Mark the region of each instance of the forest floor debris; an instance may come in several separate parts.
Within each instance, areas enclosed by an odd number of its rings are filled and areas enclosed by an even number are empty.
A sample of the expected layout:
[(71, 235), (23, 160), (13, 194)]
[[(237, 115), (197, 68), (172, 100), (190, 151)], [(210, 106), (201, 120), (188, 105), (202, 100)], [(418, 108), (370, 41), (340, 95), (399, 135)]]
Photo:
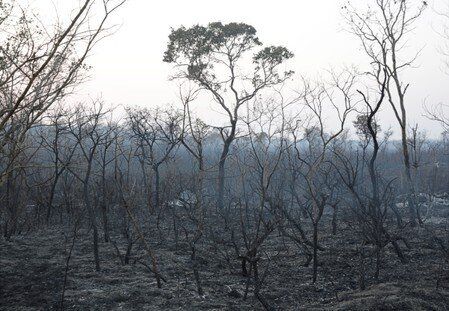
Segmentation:
[[(406, 264), (401, 263), (390, 248), (386, 248), (383, 267), (377, 284), (367, 275), (367, 289), (363, 291), (358, 290), (357, 270), (358, 265), (349, 231), (341, 227), (337, 236), (332, 236), (329, 228), (324, 228), (320, 242), (326, 248), (320, 255), (319, 277), (316, 284), (312, 284), (312, 269), (303, 265), (304, 257), (291, 242), (274, 233), (263, 250), (273, 258), (267, 267), (268, 275), (262, 291), (264, 297), (280, 310), (447, 310), (449, 306), (449, 268), (441, 255), (432, 245), (427, 231), (419, 228), (409, 234), (411, 249), (403, 248), (408, 260)], [(153, 245), (160, 262), (161, 273), (167, 280), (159, 290), (156, 286), (156, 281), (151, 272), (139, 262), (147, 260), (143, 249), (137, 244), (129, 265), (122, 265), (112, 244), (103, 242), (100, 246), (102, 272), (95, 272), (92, 256), (90, 231), (81, 230), (75, 244), (70, 262), (64, 302), (64, 310), (262, 310), (261, 306), (251, 290), (244, 300), (246, 278), (239, 274), (237, 260), (235, 270), (228, 268), (224, 260), (219, 260), (210, 247), (203, 247), (198, 254), (201, 264), (200, 274), (205, 295), (198, 296), (189, 261), (188, 247), (180, 242), (176, 247), (173, 240)], [(61, 294), (64, 279), (65, 263), (70, 245), (70, 236), (63, 230), (52, 229), (15, 237), (8, 241), (0, 240), (0, 310), (60, 310)], [(113, 236), (120, 248), (120, 237)], [(437, 229), (440, 223), (428, 223)]]

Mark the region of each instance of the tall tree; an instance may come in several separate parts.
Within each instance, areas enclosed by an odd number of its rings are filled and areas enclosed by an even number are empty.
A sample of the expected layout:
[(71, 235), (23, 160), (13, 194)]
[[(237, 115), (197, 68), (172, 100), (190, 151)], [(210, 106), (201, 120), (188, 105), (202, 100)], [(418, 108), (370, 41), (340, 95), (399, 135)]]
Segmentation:
[[(409, 35), (428, 4), (424, 1), (417, 5), (412, 0), (376, 0), (365, 12), (360, 13), (359, 9), (349, 3), (343, 7), (351, 32), (360, 39), (365, 54), (369, 57), (371, 64), (376, 64), (387, 73), (386, 98), (390, 104), (400, 128), (404, 167), (411, 226), (416, 225), (417, 215), (417, 208), (414, 185), (412, 180), (411, 165), (407, 134), (408, 129), (407, 116), (407, 106), (411, 104), (405, 98), (410, 84), (404, 81), (402, 74), (403, 70), (412, 66), (420, 53), (415, 54), (411, 57), (404, 56), (403, 49)], [(374, 71), (378, 70), (376, 65)]]
[[(279, 72), (278, 67), (286, 60), (294, 56), (287, 48), (280, 46), (268, 46), (256, 52), (256, 48), (262, 45), (257, 36), (255, 27), (242, 23), (235, 23), (223, 24), (218, 21), (205, 26), (197, 25), (190, 28), (181, 27), (173, 30), (169, 36), (169, 42), (163, 58), (164, 62), (175, 64), (179, 70), (175, 78), (192, 81), (200, 87), (202, 91), (209, 93), (225, 114), (228, 120), (228, 125), (219, 128), (223, 144), (218, 166), (218, 188), (217, 205), (219, 209), (223, 209), (224, 205), (225, 179), (225, 165), (232, 143), (236, 139), (240, 108), (264, 89), (281, 83), (292, 75), (292, 71)], [(243, 65), (248, 63), (249, 57), (252, 57), (252, 69), (248, 72)]]

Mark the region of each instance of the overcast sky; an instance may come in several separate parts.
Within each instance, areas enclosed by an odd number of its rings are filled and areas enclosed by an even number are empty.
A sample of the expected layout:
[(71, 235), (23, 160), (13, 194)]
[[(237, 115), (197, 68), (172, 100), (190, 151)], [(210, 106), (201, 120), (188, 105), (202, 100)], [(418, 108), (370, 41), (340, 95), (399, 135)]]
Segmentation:
[[(252, 25), (257, 29), (259, 37), (264, 44), (284, 45), (294, 52), (295, 58), (291, 65), (294, 71), (303, 75), (314, 76), (324, 69), (346, 65), (366, 66), (366, 61), (356, 39), (345, 31), (340, 8), (342, 2), (338, 0), (317, 0), (313, 1), (293, 0), (264, 1), (258, 0), (226, 0), (220, 1), (188, 0), (155, 1), (145, 0), (129, 0), (116, 16), (113, 22), (121, 25), (119, 30), (114, 36), (107, 39), (98, 46), (89, 62), (94, 67), (90, 74), (91, 78), (77, 94), (77, 98), (102, 95), (105, 100), (116, 105), (139, 105), (148, 107), (167, 104), (176, 104), (176, 85), (167, 79), (173, 71), (170, 65), (162, 62), (163, 53), (166, 47), (170, 27), (189, 26), (196, 24), (206, 24), (213, 21), (232, 22), (244, 22)], [(410, 39), (408, 44), (410, 49), (418, 50), (424, 48), (416, 64), (418, 68), (408, 71), (406, 78), (411, 84), (407, 99), (410, 123), (418, 122), (435, 137), (441, 132), (438, 126), (423, 117), (423, 103), (433, 104), (445, 101), (449, 103), (449, 76), (443, 73), (442, 58), (437, 50), (441, 40), (433, 29), (440, 26), (440, 21), (432, 10), (427, 10)], [(397, 133), (397, 127), (389, 107), (385, 106), (381, 121), (385, 127), (391, 124)], [(49, 3), (48, 7), (54, 9), (53, 1), (58, 9), (72, 2), (76, 6), (79, 0), (38, 0)], [(199, 111), (205, 118), (210, 117), (209, 108), (203, 103)], [(372, 0), (357, 0), (361, 3), (368, 3)], [(448, 0), (438, 0), (442, 3), (448, 3)]]

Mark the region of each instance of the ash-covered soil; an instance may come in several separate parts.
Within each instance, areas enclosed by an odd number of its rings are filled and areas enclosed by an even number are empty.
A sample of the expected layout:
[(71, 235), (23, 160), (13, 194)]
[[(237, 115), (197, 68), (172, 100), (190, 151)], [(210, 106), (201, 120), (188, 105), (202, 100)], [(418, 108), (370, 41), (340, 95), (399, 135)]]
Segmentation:
[[(448, 264), (433, 237), (436, 232), (445, 240), (446, 224), (437, 214), (434, 220), (426, 223), (426, 228), (408, 228), (405, 234), (409, 240), (409, 248), (401, 245), (408, 260), (405, 264), (400, 262), (390, 246), (385, 249), (379, 281), (373, 281), (374, 258), (367, 258), (367, 288), (364, 292), (358, 289), (359, 262), (352, 230), (342, 225), (336, 237), (330, 233), (330, 220), (325, 218), (321, 230), (320, 243), (326, 249), (319, 254), (320, 262), (317, 284), (312, 283), (312, 268), (304, 266), (305, 258), (298, 246), (274, 233), (264, 247), (260, 270), (267, 275), (261, 293), (277, 310), (449, 310), (449, 269)], [(204, 296), (198, 296), (191, 266), (189, 247), (180, 239), (178, 243), (168, 239), (157, 244), (158, 234), (148, 236), (159, 260), (161, 273), (166, 280), (161, 289), (157, 288), (154, 276), (144, 264), (151, 264), (137, 241), (128, 265), (122, 264), (112, 243), (100, 242), (101, 272), (95, 272), (91, 244), (91, 232), (85, 229), (79, 231), (69, 263), (63, 306), (65, 310), (263, 310), (262, 305), (254, 296), (251, 285), (247, 297), (243, 297), (248, 279), (240, 274), (238, 260), (227, 261), (226, 252), (220, 253), (220, 247), (204, 243), (198, 250), (200, 276), (204, 290)], [(10, 241), (0, 240), (0, 310), (60, 310), (66, 263), (72, 240), (71, 230), (47, 229), (21, 236), (13, 237)], [(111, 237), (123, 254), (126, 246), (118, 234)]]

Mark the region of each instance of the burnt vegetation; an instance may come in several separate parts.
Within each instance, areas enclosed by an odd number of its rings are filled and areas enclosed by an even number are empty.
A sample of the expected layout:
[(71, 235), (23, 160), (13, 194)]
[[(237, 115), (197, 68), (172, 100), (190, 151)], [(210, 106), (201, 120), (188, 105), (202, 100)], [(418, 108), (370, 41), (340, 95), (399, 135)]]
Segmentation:
[[(368, 61), (363, 71), (354, 67), (324, 71), (317, 80), (303, 77), (289, 69), (293, 53), (285, 47), (264, 45), (253, 26), (242, 23), (214, 23), (171, 29), (163, 61), (173, 66), (172, 83), (178, 87), (179, 100), (171, 106), (113, 108), (99, 98), (75, 105), (65, 102), (77, 86), (84, 81), (88, 71), (87, 60), (98, 41), (113, 34), (108, 20), (126, 1), (84, 0), (69, 22), (45, 30), (37, 16), (10, 1), (0, 1), (0, 310), (143, 310), (258, 310), (447, 310), (449, 303), (449, 119), (445, 105), (426, 107), (425, 115), (442, 127), (441, 139), (429, 139), (419, 126), (407, 123), (408, 102), (406, 70), (412, 70), (418, 55), (406, 49), (416, 22), (426, 10), (426, 2), (406, 0), (376, 0), (367, 11), (346, 3), (341, 7), (350, 34), (359, 41)], [(206, 100), (224, 116), (220, 126), (197, 116), (195, 108)], [(397, 121), (397, 128), (384, 129), (379, 113), (390, 109)], [(399, 140), (391, 138), (397, 129)]]

